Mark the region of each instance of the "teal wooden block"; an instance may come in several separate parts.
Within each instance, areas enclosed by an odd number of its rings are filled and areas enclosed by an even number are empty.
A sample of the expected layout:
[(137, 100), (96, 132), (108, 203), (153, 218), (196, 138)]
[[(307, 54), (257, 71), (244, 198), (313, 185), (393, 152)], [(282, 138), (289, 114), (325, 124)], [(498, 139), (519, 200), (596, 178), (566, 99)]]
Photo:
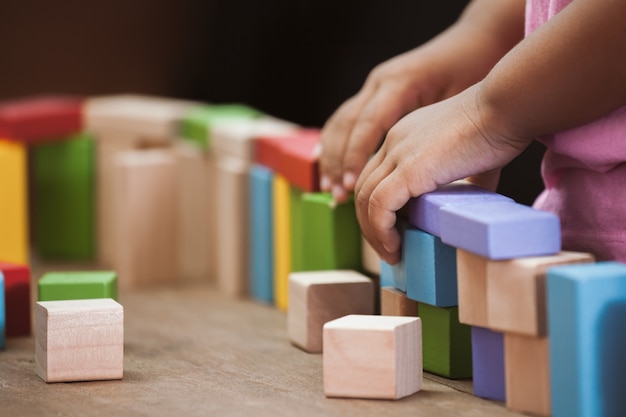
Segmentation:
[(560, 417), (622, 416), (626, 411), (626, 396), (623, 389), (623, 381), (626, 374), (626, 333), (624, 325), (626, 321), (626, 264), (614, 262), (602, 262), (594, 264), (579, 264), (548, 268), (547, 282), (548, 324), (550, 344), (550, 360), (552, 416)]
[(5, 339), (6, 341), (6, 330), (5, 297), (4, 275), (0, 270), (0, 349), (5, 349), (6, 344)]
[(289, 206), (291, 223), (290, 234), (290, 241), (291, 253), (290, 266), (292, 272), (305, 271), (303, 263), (304, 257), (304, 252), (303, 243), (305, 238), (303, 235), (302, 190), (290, 184), (289, 189)]
[(33, 202), (37, 209), (33, 212), (34, 244), (38, 254), (44, 259), (67, 260), (92, 260), (95, 255), (95, 144), (93, 138), (86, 134), (78, 134), (59, 141), (32, 146), (32, 168)]
[(302, 235), (302, 266), (304, 271), (343, 269), (362, 270), (361, 256), (361, 234), (355, 211), (354, 203), (352, 199), (342, 204), (337, 204), (329, 193), (302, 193), (302, 215), (301, 219)]
[(440, 238), (431, 234), (415, 228), (407, 228), (404, 233), (403, 244), (403, 259), (405, 270), (407, 298), (439, 307), (449, 307), (458, 305), (456, 255), (456, 249), (442, 242)]
[(117, 300), (118, 296), (117, 274), (112, 271), (86, 271), (84, 272), (53, 272), (47, 273), (39, 280), (38, 285), (39, 301), (71, 300), (76, 299), (110, 298)]
[(418, 314), (422, 321), (423, 341), (423, 366), (425, 371), (453, 379), (471, 378), (472, 372), (471, 327), (461, 324), (458, 319), (458, 307), (442, 308), (423, 303), (418, 303)]
[(250, 172), (250, 207), (249, 211), (250, 231), (250, 284), (251, 294), (255, 299), (268, 303), (273, 303), (274, 287), (273, 283), (274, 277), (274, 267), (273, 262), (274, 258), (273, 219), (273, 173), (270, 169), (257, 165), (252, 165)]

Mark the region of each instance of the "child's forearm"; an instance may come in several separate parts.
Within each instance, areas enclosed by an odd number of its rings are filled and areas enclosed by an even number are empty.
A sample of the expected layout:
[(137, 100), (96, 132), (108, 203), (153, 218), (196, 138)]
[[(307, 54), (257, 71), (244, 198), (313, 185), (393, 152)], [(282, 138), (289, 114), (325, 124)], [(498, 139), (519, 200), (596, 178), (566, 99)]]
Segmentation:
[(529, 138), (578, 126), (597, 118), (626, 103), (626, 25), (623, 20), (626, 15), (626, 1), (576, 0), (523, 41), (501, 60), (477, 87), (477, 98), (486, 118), (485, 126), (495, 125), (498, 132), (513, 138)]

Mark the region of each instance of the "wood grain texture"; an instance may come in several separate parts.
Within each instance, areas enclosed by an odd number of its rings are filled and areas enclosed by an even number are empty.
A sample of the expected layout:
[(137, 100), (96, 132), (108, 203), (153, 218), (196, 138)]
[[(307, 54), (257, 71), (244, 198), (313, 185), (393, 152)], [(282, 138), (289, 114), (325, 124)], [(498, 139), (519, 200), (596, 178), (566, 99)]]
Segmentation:
[(62, 382), (121, 379), (123, 375), (123, 338), (124, 334), (123, 315), (123, 306), (111, 299), (88, 299), (81, 300), (47, 301), (37, 303), (35, 310), (35, 336), (36, 342), (35, 363), (37, 375), (46, 382)]
[(479, 256), (461, 249), (457, 249), (457, 275), (459, 322), (466, 324), (485, 328), (489, 327), (488, 321), (487, 304), (487, 277), (488, 259)]
[(418, 316), (418, 304), (416, 301), (408, 299), (405, 293), (392, 287), (382, 287), (380, 293), (380, 297), (381, 315), (392, 316)]

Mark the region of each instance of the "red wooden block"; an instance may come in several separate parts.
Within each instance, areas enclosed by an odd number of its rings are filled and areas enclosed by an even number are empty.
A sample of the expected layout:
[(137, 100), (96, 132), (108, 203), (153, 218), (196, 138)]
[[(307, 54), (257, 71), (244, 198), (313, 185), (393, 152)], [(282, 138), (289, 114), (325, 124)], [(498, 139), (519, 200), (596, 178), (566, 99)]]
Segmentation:
[(60, 96), (40, 96), (0, 102), (0, 137), (27, 143), (34, 143), (59, 139), (80, 131), (82, 127), (82, 115), (83, 99), (78, 97)]
[(31, 331), (31, 310), (30, 279), (30, 271), (27, 266), (8, 263), (0, 262), (0, 269), (4, 276), (5, 294), (6, 326), (6, 337), (17, 336), (30, 335)]
[(314, 158), (313, 153), (314, 148), (320, 141), (320, 130), (307, 130), (296, 140), (281, 142), (281, 155), (279, 163), (278, 172), (286, 178), (289, 183), (307, 192), (314, 192), (319, 191), (319, 166), (317, 158)]
[(256, 163), (266, 167), (274, 171), (278, 170), (280, 164), (279, 163), (281, 155), (281, 147), (284, 142), (293, 140), (293, 136), (282, 137), (266, 136), (260, 137), (254, 139), (254, 160)]

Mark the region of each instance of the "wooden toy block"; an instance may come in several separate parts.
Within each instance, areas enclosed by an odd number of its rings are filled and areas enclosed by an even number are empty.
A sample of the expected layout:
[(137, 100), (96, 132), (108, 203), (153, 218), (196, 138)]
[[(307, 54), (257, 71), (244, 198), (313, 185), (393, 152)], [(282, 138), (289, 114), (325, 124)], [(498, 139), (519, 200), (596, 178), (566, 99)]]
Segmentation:
[(320, 130), (303, 130), (296, 139), (287, 141), (281, 142), (281, 152), (278, 169), (276, 171), (286, 178), (289, 183), (307, 192), (314, 192), (319, 191), (319, 167), (317, 159), (314, 157), (313, 152), (320, 140)]
[(381, 279), (381, 285), (394, 287), (398, 290), (406, 293), (406, 279), (404, 261), (401, 259), (399, 263), (392, 265), (383, 260), (380, 261)]
[[(297, 187), (289, 185), (289, 201), (290, 223), (290, 253), (291, 257), (290, 262), (290, 269), (292, 272), (305, 270), (304, 265), (304, 259), (309, 255), (304, 252), (304, 243), (305, 239), (304, 230), (304, 226), (305, 220), (303, 212), (303, 198), (302, 200), (303, 191)], [(336, 269), (334, 268), (317, 268), (320, 269)]]
[(2, 192), (2, 204), (0, 204), (0, 251), (0, 260), (7, 262), (21, 264), (28, 264), (29, 259), (28, 252), (28, 233), (27, 160), (27, 152), (24, 144), (12, 142), (0, 139), (0, 188)]
[(471, 347), (471, 328), (458, 321), (458, 307), (438, 307), (423, 303), (418, 303), (418, 312), (422, 322), (423, 334), (423, 365), (425, 371), (453, 379), (471, 378), (472, 374)]
[(176, 157), (167, 150), (122, 151), (116, 158), (115, 163), (117, 171), (115, 187), (116, 221), (116, 228), (115, 232), (117, 253), (115, 257), (120, 289), (125, 289), (157, 283), (170, 282), (176, 279), (178, 268), (176, 236), (177, 232), (176, 175)]
[(38, 302), (35, 309), (36, 374), (46, 382), (64, 382), (121, 379), (123, 375), (123, 340), (124, 336), (123, 307), (112, 299), (52, 301)]
[(38, 301), (44, 301), (105, 298), (118, 299), (117, 288), (117, 274), (112, 271), (73, 271), (71, 272), (50, 272), (45, 274), (38, 282)]
[(25, 265), (13, 264), (4, 262), (0, 262), (0, 272), (2, 272), (4, 279), (4, 283), (3, 290), (5, 298), (5, 315), (6, 337), (19, 336), (31, 335), (31, 310), (30, 271), (29, 267)]
[(513, 202), (513, 200), (500, 194), (495, 193), (466, 182), (460, 181), (439, 187), (436, 191), (431, 192), (410, 200), (408, 209), (409, 215), (409, 221), (412, 226), (416, 227), (436, 236), (441, 237), (441, 231), (440, 208), (447, 206), (453, 206), (474, 203), (485, 203), (497, 201), (506, 201)]
[(548, 269), (547, 284), (548, 318), (552, 404), (553, 417), (620, 416), (626, 409), (626, 398), (622, 386), (626, 368), (624, 353), (626, 349), (626, 333), (623, 328), (626, 315), (626, 265), (616, 262), (598, 262), (600, 263), (557, 266)]
[(207, 149), (211, 147), (213, 142), (213, 132), (212, 130), (216, 123), (227, 121), (244, 121), (260, 117), (263, 114), (257, 110), (242, 104), (223, 104), (219, 105), (199, 105), (187, 109), (180, 126), (180, 133), (184, 139), (193, 142), (202, 149)]
[[(549, 343), (547, 338), (539, 338), (513, 334), (504, 334), (504, 344), (506, 387), (506, 405), (509, 409), (541, 416), (551, 416), (550, 383)], [(574, 397), (569, 400), (575, 401)]]
[(95, 255), (95, 144), (91, 136), (84, 134), (77, 134), (52, 143), (45, 143), (33, 147), (31, 155), (32, 168), (33, 200), (37, 209), (34, 214), (34, 234), (37, 253), (44, 259), (81, 260), (92, 260)]
[(251, 167), (250, 174), (250, 207), (248, 212), (250, 225), (250, 248), (249, 252), (250, 272), (250, 284), (251, 294), (255, 299), (268, 303), (272, 303), (274, 299), (274, 269), (273, 206), (273, 190), (274, 174), (270, 169), (256, 164)]
[(423, 384), (421, 341), (421, 323), (419, 318), (411, 317), (349, 315), (327, 323), (324, 327), (324, 347), (323, 362), (324, 392), (327, 397), (341, 397), (387, 399), (399, 399), (419, 391)]
[(312, 353), (322, 352), (322, 331), (324, 324), (330, 321), (349, 314), (374, 314), (374, 285), (369, 278), (355, 271), (347, 270), (334, 270), (332, 271), (298, 272), (292, 272), (289, 277), (289, 305), (287, 318), (289, 339), (293, 344), (306, 351)]
[(361, 247), (362, 269), (367, 272), (374, 275), (381, 275), (381, 259), (366, 239), (362, 235), (361, 242)]
[(6, 324), (5, 303), (5, 282), (3, 273), (0, 270), (0, 349), (5, 349), (6, 345)]
[(458, 305), (457, 289), (456, 249), (443, 243), (438, 237), (415, 228), (408, 228), (404, 231), (403, 242), (403, 259), (405, 271), (407, 297), (417, 301), (440, 307), (449, 307)]
[(547, 336), (546, 297), (546, 271), (550, 266), (578, 263), (587, 263), (595, 261), (593, 255), (574, 252), (562, 252), (556, 255), (537, 257), (522, 258), (506, 261), (488, 261), (487, 274), (487, 319), (490, 328), (503, 331), (531, 336)]
[(36, 96), (15, 100), (0, 102), (0, 136), (26, 143), (35, 143), (45, 141), (55, 140), (80, 131), (82, 127), (82, 117), (83, 99), (78, 97), (64, 96)]
[(494, 260), (499, 260), (530, 256), (551, 255), (559, 252), (561, 246), (559, 218), (555, 214), (534, 209), (520, 204), (509, 202), (489, 202), (484, 203), (443, 206), (440, 210), (441, 238), (444, 243), (479, 255)]
[(459, 249), (457, 249), (457, 276), (458, 304), (459, 319), (461, 323), (485, 328), (489, 328), (488, 315), (487, 292), (487, 279), (489, 264), (489, 260), (478, 255)]
[(380, 297), (381, 315), (392, 316), (418, 316), (417, 302), (408, 298), (405, 293), (392, 287), (381, 287)]
[(353, 269), (358, 270), (361, 266), (361, 234), (354, 206), (354, 202), (351, 198), (348, 202), (338, 205), (329, 193), (303, 193), (302, 198), (302, 270), (306, 271), (340, 269)]
[(274, 208), (273, 216), (274, 234), (274, 266), (275, 270), (274, 281), (274, 301), (277, 308), (283, 311), (287, 311), (288, 303), (288, 281), (291, 270), (291, 218), (289, 197), (290, 189), (289, 182), (279, 174), (275, 174), (273, 186), (274, 196), (273, 206)]
[(217, 245), (216, 232), (217, 225), (216, 218), (216, 204), (212, 197), (215, 192), (215, 177), (216, 173), (215, 158), (213, 154), (202, 150), (193, 145), (181, 140), (176, 143), (173, 149), (177, 159), (178, 173), (177, 189), (178, 205), (178, 255), (180, 275), (182, 279), (193, 281), (213, 281), (216, 276), (216, 249)]
[(473, 385), (474, 394), (478, 397), (505, 402), (506, 397), (505, 369), (504, 350), (504, 336), (502, 333), (479, 327), (473, 326), (471, 330), (472, 353)]

